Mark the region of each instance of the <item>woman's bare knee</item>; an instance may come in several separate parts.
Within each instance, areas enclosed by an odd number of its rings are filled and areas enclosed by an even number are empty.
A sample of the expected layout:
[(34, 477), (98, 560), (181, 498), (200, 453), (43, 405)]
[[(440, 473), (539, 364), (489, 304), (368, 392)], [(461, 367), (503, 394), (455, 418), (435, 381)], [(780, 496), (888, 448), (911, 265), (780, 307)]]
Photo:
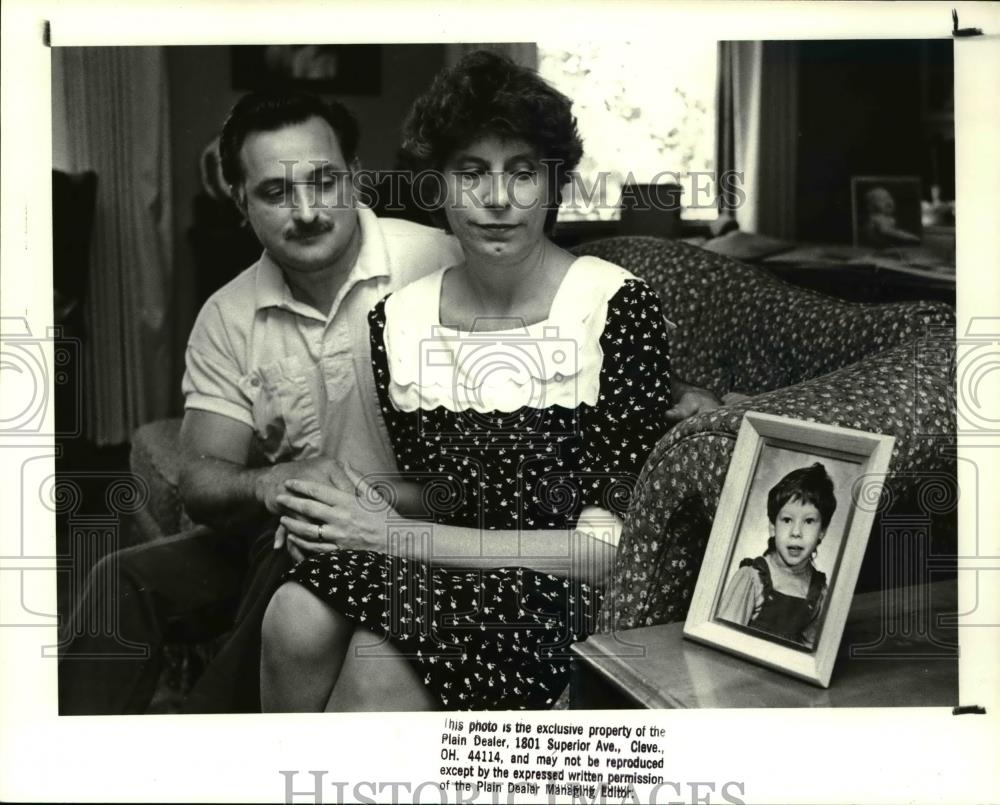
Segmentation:
[(262, 624), (262, 646), (265, 654), (276, 652), (288, 660), (300, 662), (327, 658), (339, 643), (349, 640), (352, 629), (349, 621), (326, 604), (303, 586), (294, 582), (287, 582), (277, 590), (268, 605)]
[(416, 669), (406, 657), (388, 641), (368, 630), (358, 628), (352, 637), (342, 669), (327, 705), (327, 711), (384, 712), (422, 711), (442, 709), (440, 703), (424, 685)]
[(324, 603), (306, 588), (294, 583), (287, 583), (277, 590), (269, 603), (262, 626), (262, 644), (260, 670), (261, 704), (263, 712), (318, 712), (323, 710), (337, 676), (354, 628), (348, 620)]

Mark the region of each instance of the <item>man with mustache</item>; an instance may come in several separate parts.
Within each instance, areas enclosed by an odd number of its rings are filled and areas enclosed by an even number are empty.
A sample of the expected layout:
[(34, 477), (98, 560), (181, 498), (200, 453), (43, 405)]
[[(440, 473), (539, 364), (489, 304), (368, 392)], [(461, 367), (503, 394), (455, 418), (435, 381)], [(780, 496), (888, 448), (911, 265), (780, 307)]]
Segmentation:
[[(180, 486), (186, 509), (194, 520), (212, 527), (119, 552), (96, 566), (76, 615), (67, 625), (60, 675), (60, 711), (64, 714), (141, 713), (147, 708), (161, 670), (163, 644), (171, 639), (192, 640), (225, 632), (242, 597), (234, 631), (185, 705), (193, 711), (255, 710), (258, 673), (244, 666), (259, 656), (260, 617), (289, 560), (284, 552), (273, 551), (277, 498), (289, 478), (344, 484), (345, 464), (363, 473), (394, 472), (395, 464), (375, 402), (366, 315), (379, 299), (407, 283), (458, 260), (458, 246), (441, 231), (400, 220), (380, 219), (357, 202), (353, 178), (357, 168), (358, 126), (346, 108), (305, 95), (251, 94), (236, 103), (222, 130), (220, 149), (223, 173), (236, 202), (264, 248), (261, 259), (213, 295), (201, 310), (188, 342), (184, 388), (186, 400), (181, 439), (186, 459)], [(107, 589), (117, 589), (118, 636), (88, 635), (81, 614), (104, 602)], [(120, 656), (121, 641), (150, 648), (148, 658)]]
[[(184, 704), (190, 712), (259, 711), (260, 624), (268, 602), (298, 550), (275, 551), (275, 525), (286, 480), (299, 479), (353, 489), (344, 467), (362, 474), (394, 474), (395, 461), (378, 406), (371, 365), (367, 313), (382, 297), (408, 283), (460, 260), (458, 245), (443, 232), (401, 220), (380, 219), (357, 202), (354, 174), (357, 170), (358, 124), (344, 107), (302, 94), (253, 94), (243, 97), (230, 112), (219, 141), (223, 172), (233, 197), (264, 248), (260, 260), (214, 294), (202, 308), (189, 339), (184, 382), (185, 414), (181, 435), (185, 458), (180, 490), (188, 514), (210, 527), (118, 552), (95, 566), (74, 616), (65, 625), (59, 677), (61, 714), (145, 713), (162, 669), (164, 644), (173, 640), (190, 642), (215, 638), (237, 624)], [(717, 405), (710, 393), (675, 380), (671, 419), (678, 420)], [(86, 613), (114, 608), (117, 616), (117, 634), (92, 633), (85, 622)], [(148, 657), (135, 657), (135, 646), (148, 647)]]

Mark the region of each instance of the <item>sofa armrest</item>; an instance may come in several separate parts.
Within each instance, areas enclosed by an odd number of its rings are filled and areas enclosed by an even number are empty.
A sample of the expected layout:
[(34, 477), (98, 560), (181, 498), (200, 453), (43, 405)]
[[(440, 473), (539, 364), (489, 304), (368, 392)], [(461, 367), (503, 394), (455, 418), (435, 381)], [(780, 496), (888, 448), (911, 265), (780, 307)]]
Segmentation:
[(589, 254), (617, 263), (644, 279), (658, 293), (666, 316), (678, 326), (671, 338), (671, 358), (675, 372), (687, 381), (714, 390), (720, 397), (727, 392), (759, 393), (800, 383), (921, 337), (929, 327), (955, 328), (954, 311), (941, 302), (910, 302), (871, 304), (848, 302), (785, 282), (760, 268), (680, 242), (648, 237), (619, 237), (584, 244), (572, 250), (578, 254)]
[(680, 423), (654, 448), (642, 472), (619, 546), (612, 583), (605, 600), (605, 624), (618, 630), (685, 619), (744, 412), (749, 410), (896, 436), (887, 482), (892, 498), (904, 497), (934, 474), (954, 471), (954, 458), (941, 448), (941, 442), (952, 443), (955, 431), (954, 344), (935, 342), (929, 351), (927, 341), (912, 341), (821, 377), (702, 414)]
[(180, 429), (182, 420), (178, 418), (154, 421), (141, 426), (133, 433), (130, 460), (131, 471), (145, 481), (149, 489), (149, 498), (145, 506), (136, 516), (137, 530), (142, 541), (149, 541), (171, 535), (190, 528), (193, 524), (184, 511), (178, 487), (181, 466)]
[[(152, 421), (137, 428), (131, 437), (130, 470), (145, 481), (149, 489), (149, 501), (136, 515), (135, 520), (139, 541), (150, 541), (192, 528), (195, 524), (185, 510), (179, 489), (179, 480), (183, 462), (180, 440), (182, 417)], [(267, 460), (256, 437), (251, 443), (247, 464), (248, 468), (266, 466)]]

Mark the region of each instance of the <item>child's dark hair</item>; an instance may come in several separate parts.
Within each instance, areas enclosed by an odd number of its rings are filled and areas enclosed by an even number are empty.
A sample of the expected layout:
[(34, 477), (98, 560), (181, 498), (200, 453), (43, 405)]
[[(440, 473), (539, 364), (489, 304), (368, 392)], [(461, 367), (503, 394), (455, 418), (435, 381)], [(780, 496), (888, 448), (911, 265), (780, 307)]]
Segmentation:
[(767, 512), (769, 521), (774, 525), (778, 513), (782, 507), (792, 500), (815, 506), (820, 514), (822, 530), (826, 530), (838, 505), (834, 493), (834, 485), (823, 464), (816, 462), (810, 466), (791, 471), (780, 480), (768, 493)]

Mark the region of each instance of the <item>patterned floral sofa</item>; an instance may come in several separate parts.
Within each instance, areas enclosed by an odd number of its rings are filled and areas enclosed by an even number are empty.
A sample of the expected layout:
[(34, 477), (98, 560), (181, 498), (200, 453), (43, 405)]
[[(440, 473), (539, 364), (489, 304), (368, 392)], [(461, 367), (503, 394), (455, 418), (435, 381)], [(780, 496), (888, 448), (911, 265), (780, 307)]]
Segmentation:
[[(753, 399), (684, 421), (663, 438), (646, 464), (619, 551), (611, 593), (607, 598), (611, 625), (621, 628), (682, 620), (685, 616), (743, 413), (752, 410), (897, 435), (887, 495), (905, 502), (928, 480), (954, 477), (954, 463), (942, 446), (954, 440), (954, 313), (946, 304), (927, 302), (869, 305), (844, 302), (787, 284), (758, 269), (677, 241), (643, 237), (621, 237), (587, 243), (574, 250), (619, 263), (657, 288), (668, 318), (678, 325), (671, 348), (674, 371), (685, 380), (723, 394), (740, 391)], [(179, 465), (177, 442), (180, 420), (166, 420), (139, 427), (133, 438), (132, 469), (150, 485), (150, 500), (137, 519), (140, 540), (171, 534), (188, 525), (176, 488)]]
[(783, 282), (761, 270), (680, 242), (644, 237), (620, 237), (585, 244), (573, 250), (619, 263), (651, 284), (660, 294), (666, 316), (677, 325), (670, 343), (675, 375), (722, 395), (733, 392), (752, 395), (752, 399), (688, 419), (669, 432), (654, 449), (642, 473), (619, 548), (612, 586), (606, 598), (606, 627), (620, 629), (684, 620), (743, 414), (752, 410), (863, 430), (895, 434), (896, 441), (881, 508), (904, 505), (917, 496), (947, 516), (957, 495), (954, 458), (947, 453), (955, 433), (954, 351), (954, 311), (940, 302), (913, 302), (872, 305), (845, 302)]

